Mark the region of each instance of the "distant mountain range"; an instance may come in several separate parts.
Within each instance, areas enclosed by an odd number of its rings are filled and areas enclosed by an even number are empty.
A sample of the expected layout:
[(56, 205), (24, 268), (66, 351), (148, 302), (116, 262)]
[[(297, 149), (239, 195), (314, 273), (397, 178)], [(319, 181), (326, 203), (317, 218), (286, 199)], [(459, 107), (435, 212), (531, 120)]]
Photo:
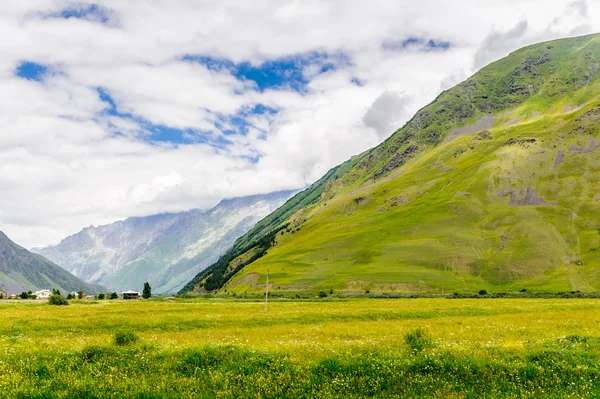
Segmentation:
[(238, 240), (221, 259), (198, 274), (181, 292), (263, 292), (268, 272), (274, 292), (314, 291), (357, 292), (430, 292), (543, 290), (553, 291), (600, 290), (600, 35), (596, 34), (531, 45), (489, 65), (465, 81), (444, 92), (379, 145), (336, 167), (306, 190), (298, 194)]
[(4, 233), (0, 231), (0, 291), (7, 291), (11, 293), (19, 293), (23, 291), (46, 289), (58, 289), (65, 293), (73, 291), (82, 291), (89, 295), (107, 291), (104, 287), (96, 284), (89, 284), (74, 276), (42, 256), (32, 253), (11, 241)]
[(58, 245), (31, 249), (36, 253), (45, 256), (76, 276), (88, 282), (101, 284), (112, 290), (134, 289), (141, 290), (145, 280), (151, 283), (153, 293), (159, 294), (176, 292), (195, 275), (214, 262), (230, 247), (238, 237), (244, 234), (260, 220), (280, 206), (291, 196), (292, 192), (284, 191), (275, 193), (223, 200), (215, 207), (207, 211), (195, 210), (142, 217), (133, 217), (107, 225), (87, 228), (76, 234), (63, 239)]

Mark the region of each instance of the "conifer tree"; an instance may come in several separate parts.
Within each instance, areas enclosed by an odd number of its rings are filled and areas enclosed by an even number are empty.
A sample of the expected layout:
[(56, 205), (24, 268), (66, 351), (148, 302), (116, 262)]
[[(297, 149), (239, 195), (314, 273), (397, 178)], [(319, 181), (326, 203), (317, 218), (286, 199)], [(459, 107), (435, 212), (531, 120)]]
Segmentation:
[(147, 299), (151, 297), (151, 287), (149, 283), (145, 281), (144, 286), (142, 296), (144, 299)]

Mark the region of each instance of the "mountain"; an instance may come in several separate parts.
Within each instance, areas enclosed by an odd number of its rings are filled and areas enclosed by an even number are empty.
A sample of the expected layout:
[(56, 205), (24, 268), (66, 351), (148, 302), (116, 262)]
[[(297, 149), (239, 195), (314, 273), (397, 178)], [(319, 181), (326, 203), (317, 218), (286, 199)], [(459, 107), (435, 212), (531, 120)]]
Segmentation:
[(297, 291), (380, 292), (504, 290), (600, 290), (600, 34), (530, 45), (478, 71), (474, 76), (441, 94), (380, 145), (333, 169), (329, 174), (284, 205), (290, 212), (277, 211), (258, 224), (269, 228), (249, 231), (218, 261), (191, 280), (181, 292), (197, 291), (248, 292), (263, 290), (268, 270), (274, 291)]
[(151, 284), (153, 293), (167, 293), (177, 291), (197, 273), (215, 261), (240, 236), (248, 231), (255, 223), (278, 207), (290, 197), (291, 192), (284, 191), (265, 195), (260, 195), (224, 200), (209, 211), (194, 210), (178, 213), (162, 214), (144, 217), (134, 217), (103, 226), (85, 228), (81, 232), (63, 239), (58, 245), (31, 250), (52, 260), (85, 281), (102, 284), (113, 290), (121, 290), (131, 288), (140, 289), (146, 280)]
[(103, 287), (93, 284), (89, 284), (77, 278), (50, 261), (39, 255), (30, 252), (11, 241), (4, 233), (0, 231), (0, 290), (12, 293), (19, 293), (23, 291), (45, 289), (59, 289), (64, 293), (81, 290), (88, 294), (94, 294), (106, 291)]

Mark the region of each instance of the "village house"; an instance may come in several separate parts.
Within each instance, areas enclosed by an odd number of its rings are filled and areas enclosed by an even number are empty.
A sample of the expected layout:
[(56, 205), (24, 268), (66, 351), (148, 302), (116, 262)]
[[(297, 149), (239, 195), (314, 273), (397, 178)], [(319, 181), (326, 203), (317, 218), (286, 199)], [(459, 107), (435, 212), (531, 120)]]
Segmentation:
[(38, 299), (48, 299), (52, 294), (53, 293), (49, 290), (40, 290), (33, 293), (36, 297)]
[(122, 298), (125, 299), (139, 299), (140, 297), (140, 293), (135, 291), (129, 290), (128, 291), (124, 291), (122, 294)]
[(8, 293), (4, 291), (1, 291), (0, 289), (0, 299), (7, 299), (8, 297)]

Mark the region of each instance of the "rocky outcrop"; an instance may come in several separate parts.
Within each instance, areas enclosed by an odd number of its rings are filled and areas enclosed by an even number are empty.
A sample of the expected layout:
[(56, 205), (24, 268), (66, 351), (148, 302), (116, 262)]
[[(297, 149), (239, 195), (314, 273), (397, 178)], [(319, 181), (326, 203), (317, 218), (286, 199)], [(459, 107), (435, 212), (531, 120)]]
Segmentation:
[(557, 205), (557, 202), (548, 202), (544, 199), (538, 196), (534, 190), (529, 186), (528, 186), (526, 190), (506, 189), (501, 192), (497, 197), (510, 197), (509, 204), (513, 206), (540, 205)]

